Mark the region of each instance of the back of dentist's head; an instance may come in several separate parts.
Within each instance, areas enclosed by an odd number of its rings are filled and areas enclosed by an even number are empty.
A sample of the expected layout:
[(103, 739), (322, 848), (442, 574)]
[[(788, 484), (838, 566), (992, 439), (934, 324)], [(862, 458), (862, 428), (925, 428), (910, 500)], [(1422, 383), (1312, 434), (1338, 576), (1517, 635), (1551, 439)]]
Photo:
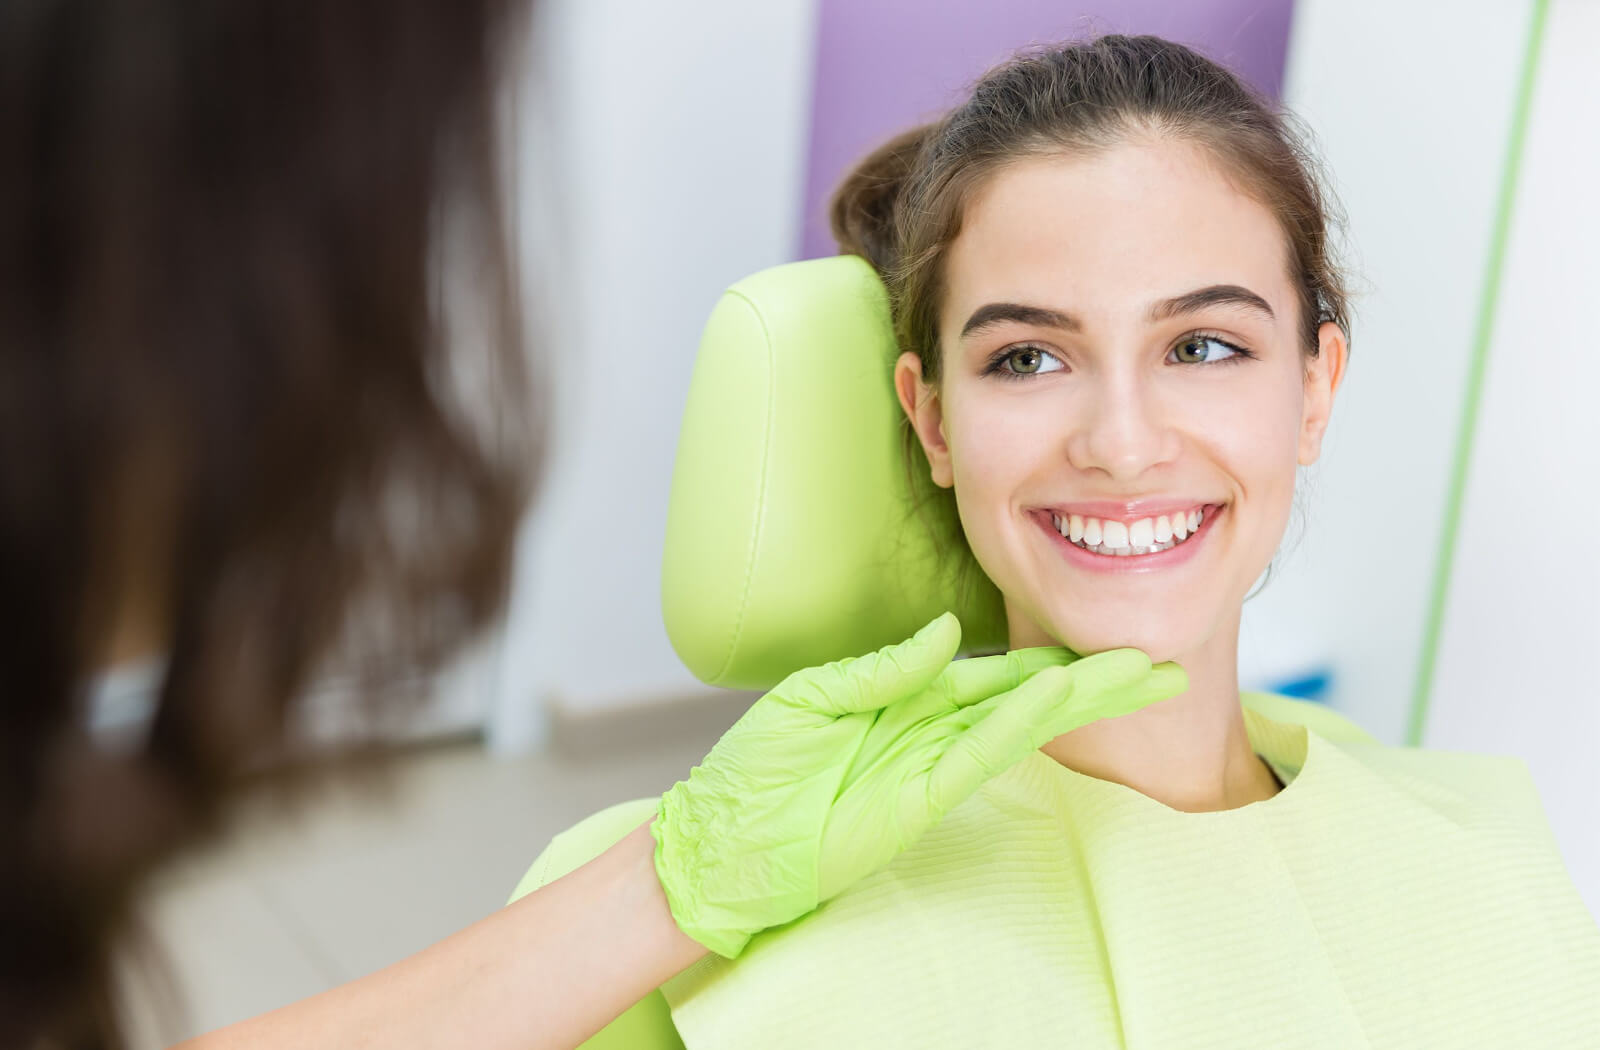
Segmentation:
[[(162, 860), (221, 827), (227, 796), (245, 773), (284, 756), (308, 682), (329, 667), (368, 674), (373, 688), (432, 669), (499, 611), (521, 509), (535, 484), (539, 449), (497, 187), (496, 102), (524, 5), (518, 0), (395, 0), (378, 6), (271, 0), (52, 0), (7, 6), (0, 16), (0, 470), (0, 990), (0, 1047), (100, 1047), (121, 1043), (113, 1007), (112, 945), (127, 933), (136, 889)], [(156, 658), (164, 665), (146, 730), (114, 747), (90, 730), (90, 690), (108, 666)]]

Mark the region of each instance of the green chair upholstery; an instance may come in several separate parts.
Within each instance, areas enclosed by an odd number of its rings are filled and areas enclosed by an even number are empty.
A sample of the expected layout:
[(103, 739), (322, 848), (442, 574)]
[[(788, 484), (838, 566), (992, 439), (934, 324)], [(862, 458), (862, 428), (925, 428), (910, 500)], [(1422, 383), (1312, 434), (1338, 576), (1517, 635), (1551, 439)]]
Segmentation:
[[(667, 633), (679, 657), (704, 683), (765, 691), (792, 671), (900, 642), (943, 611), (955, 610), (963, 626), (963, 654), (1004, 651), (1007, 639), (1001, 597), (965, 548), (952, 494), (931, 484), (920, 448), (910, 442), (891, 380), (896, 353), (884, 287), (864, 259), (847, 255), (777, 266), (729, 287), (713, 310), (699, 348), (680, 430), (669, 503), (662, 571), (662, 608)], [(655, 814), (658, 797), (612, 805), (554, 837), (516, 888), (512, 900), (559, 878), (599, 855)], [(583, 1045), (588, 1050), (662, 1050), (683, 1048), (660, 990), (651, 993)], [(1275, 719), (1306, 724), (1330, 739), (1373, 740), (1363, 729), (1321, 704), (1271, 694), (1246, 693), (1243, 701)]]
[(1001, 597), (965, 548), (952, 493), (932, 484), (919, 446), (910, 471), (902, 444), (906, 424), (891, 381), (897, 354), (883, 284), (863, 258), (845, 255), (778, 266), (742, 279), (723, 294), (707, 323), (694, 367), (679, 436), (667, 515), (662, 572), (662, 608), (668, 637), (686, 666), (707, 684), (765, 691), (793, 671), (900, 642), (945, 610), (955, 611), (963, 625), (963, 652), (1004, 651), (1006, 635)]

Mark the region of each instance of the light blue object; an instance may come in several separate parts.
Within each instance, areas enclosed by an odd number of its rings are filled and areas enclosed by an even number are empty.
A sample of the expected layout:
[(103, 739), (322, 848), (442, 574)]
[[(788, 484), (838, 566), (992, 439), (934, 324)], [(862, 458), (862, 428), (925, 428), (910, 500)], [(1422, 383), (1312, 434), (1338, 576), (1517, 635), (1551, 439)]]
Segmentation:
[[(944, 564), (931, 563), (937, 542), (950, 543), (957, 525), (949, 493), (914, 477), (907, 482), (899, 437), (901, 413), (890, 379), (895, 353), (882, 284), (860, 257), (841, 256), (774, 267), (739, 282), (724, 295), (706, 328), (682, 424), (663, 561), (663, 610), (671, 642), (694, 674), (713, 684), (766, 689), (792, 670), (870, 651), (903, 638), (947, 608), (960, 614), (969, 650), (1004, 650), (1007, 635), (998, 594), (961, 543)], [(619, 802), (556, 837), (517, 885), (512, 901), (588, 862), (652, 816), (659, 797)], [(657, 989), (583, 1044), (587, 1050), (682, 1050), (666, 1000)], [(1280, 721), (1310, 726), (1329, 739), (1372, 740), (1364, 730), (1323, 705), (1272, 693), (1244, 692), (1243, 704)], [(1319, 681), (1309, 676), (1287, 684), (1315, 693)], [(911, 510), (917, 500), (934, 500), (923, 518)]]
[(1266, 691), (1280, 695), (1324, 703), (1332, 688), (1333, 674), (1332, 668), (1319, 667), (1309, 669), (1304, 673), (1282, 678), (1269, 684)]

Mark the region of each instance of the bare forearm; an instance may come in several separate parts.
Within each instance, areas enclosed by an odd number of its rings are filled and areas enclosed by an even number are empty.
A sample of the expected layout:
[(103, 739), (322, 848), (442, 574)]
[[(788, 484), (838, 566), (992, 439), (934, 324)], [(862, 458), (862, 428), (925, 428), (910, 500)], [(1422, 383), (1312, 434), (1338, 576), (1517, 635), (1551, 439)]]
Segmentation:
[(665, 981), (707, 953), (705, 948), (682, 933), (673, 921), (653, 865), (654, 840), (646, 822), (593, 861), (419, 953), (364, 978), (185, 1043), (176, 1050), (253, 1050), (258, 1047), (420, 1048), (469, 1046), (520, 1050), (575, 1047)]

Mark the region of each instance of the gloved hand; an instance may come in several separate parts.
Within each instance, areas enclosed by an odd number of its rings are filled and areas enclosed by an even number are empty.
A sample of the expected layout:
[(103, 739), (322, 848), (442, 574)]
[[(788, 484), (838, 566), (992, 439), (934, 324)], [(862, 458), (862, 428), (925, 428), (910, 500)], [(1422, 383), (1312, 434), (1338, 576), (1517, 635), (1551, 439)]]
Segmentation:
[(1124, 648), (1080, 658), (1063, 647), (1043, 647), (951, 662), (961, 639), (956, 616), (946, 612), (907, 640), (866, 655), (797, 671), (755, 702), (690, 773), (665, 793), (651, 828), (656, 844), (654, 864), (675, 921), (685, 934), (726, 958), (737, 958), (754, 933), (805, 915), (858, 880), (881, 869), (981, 785), (1055, 737), (1103, 718), (1120, 716), (1184, 692), (1188, 675), (1173, 662), (1153, 667), (1143, 651)]

